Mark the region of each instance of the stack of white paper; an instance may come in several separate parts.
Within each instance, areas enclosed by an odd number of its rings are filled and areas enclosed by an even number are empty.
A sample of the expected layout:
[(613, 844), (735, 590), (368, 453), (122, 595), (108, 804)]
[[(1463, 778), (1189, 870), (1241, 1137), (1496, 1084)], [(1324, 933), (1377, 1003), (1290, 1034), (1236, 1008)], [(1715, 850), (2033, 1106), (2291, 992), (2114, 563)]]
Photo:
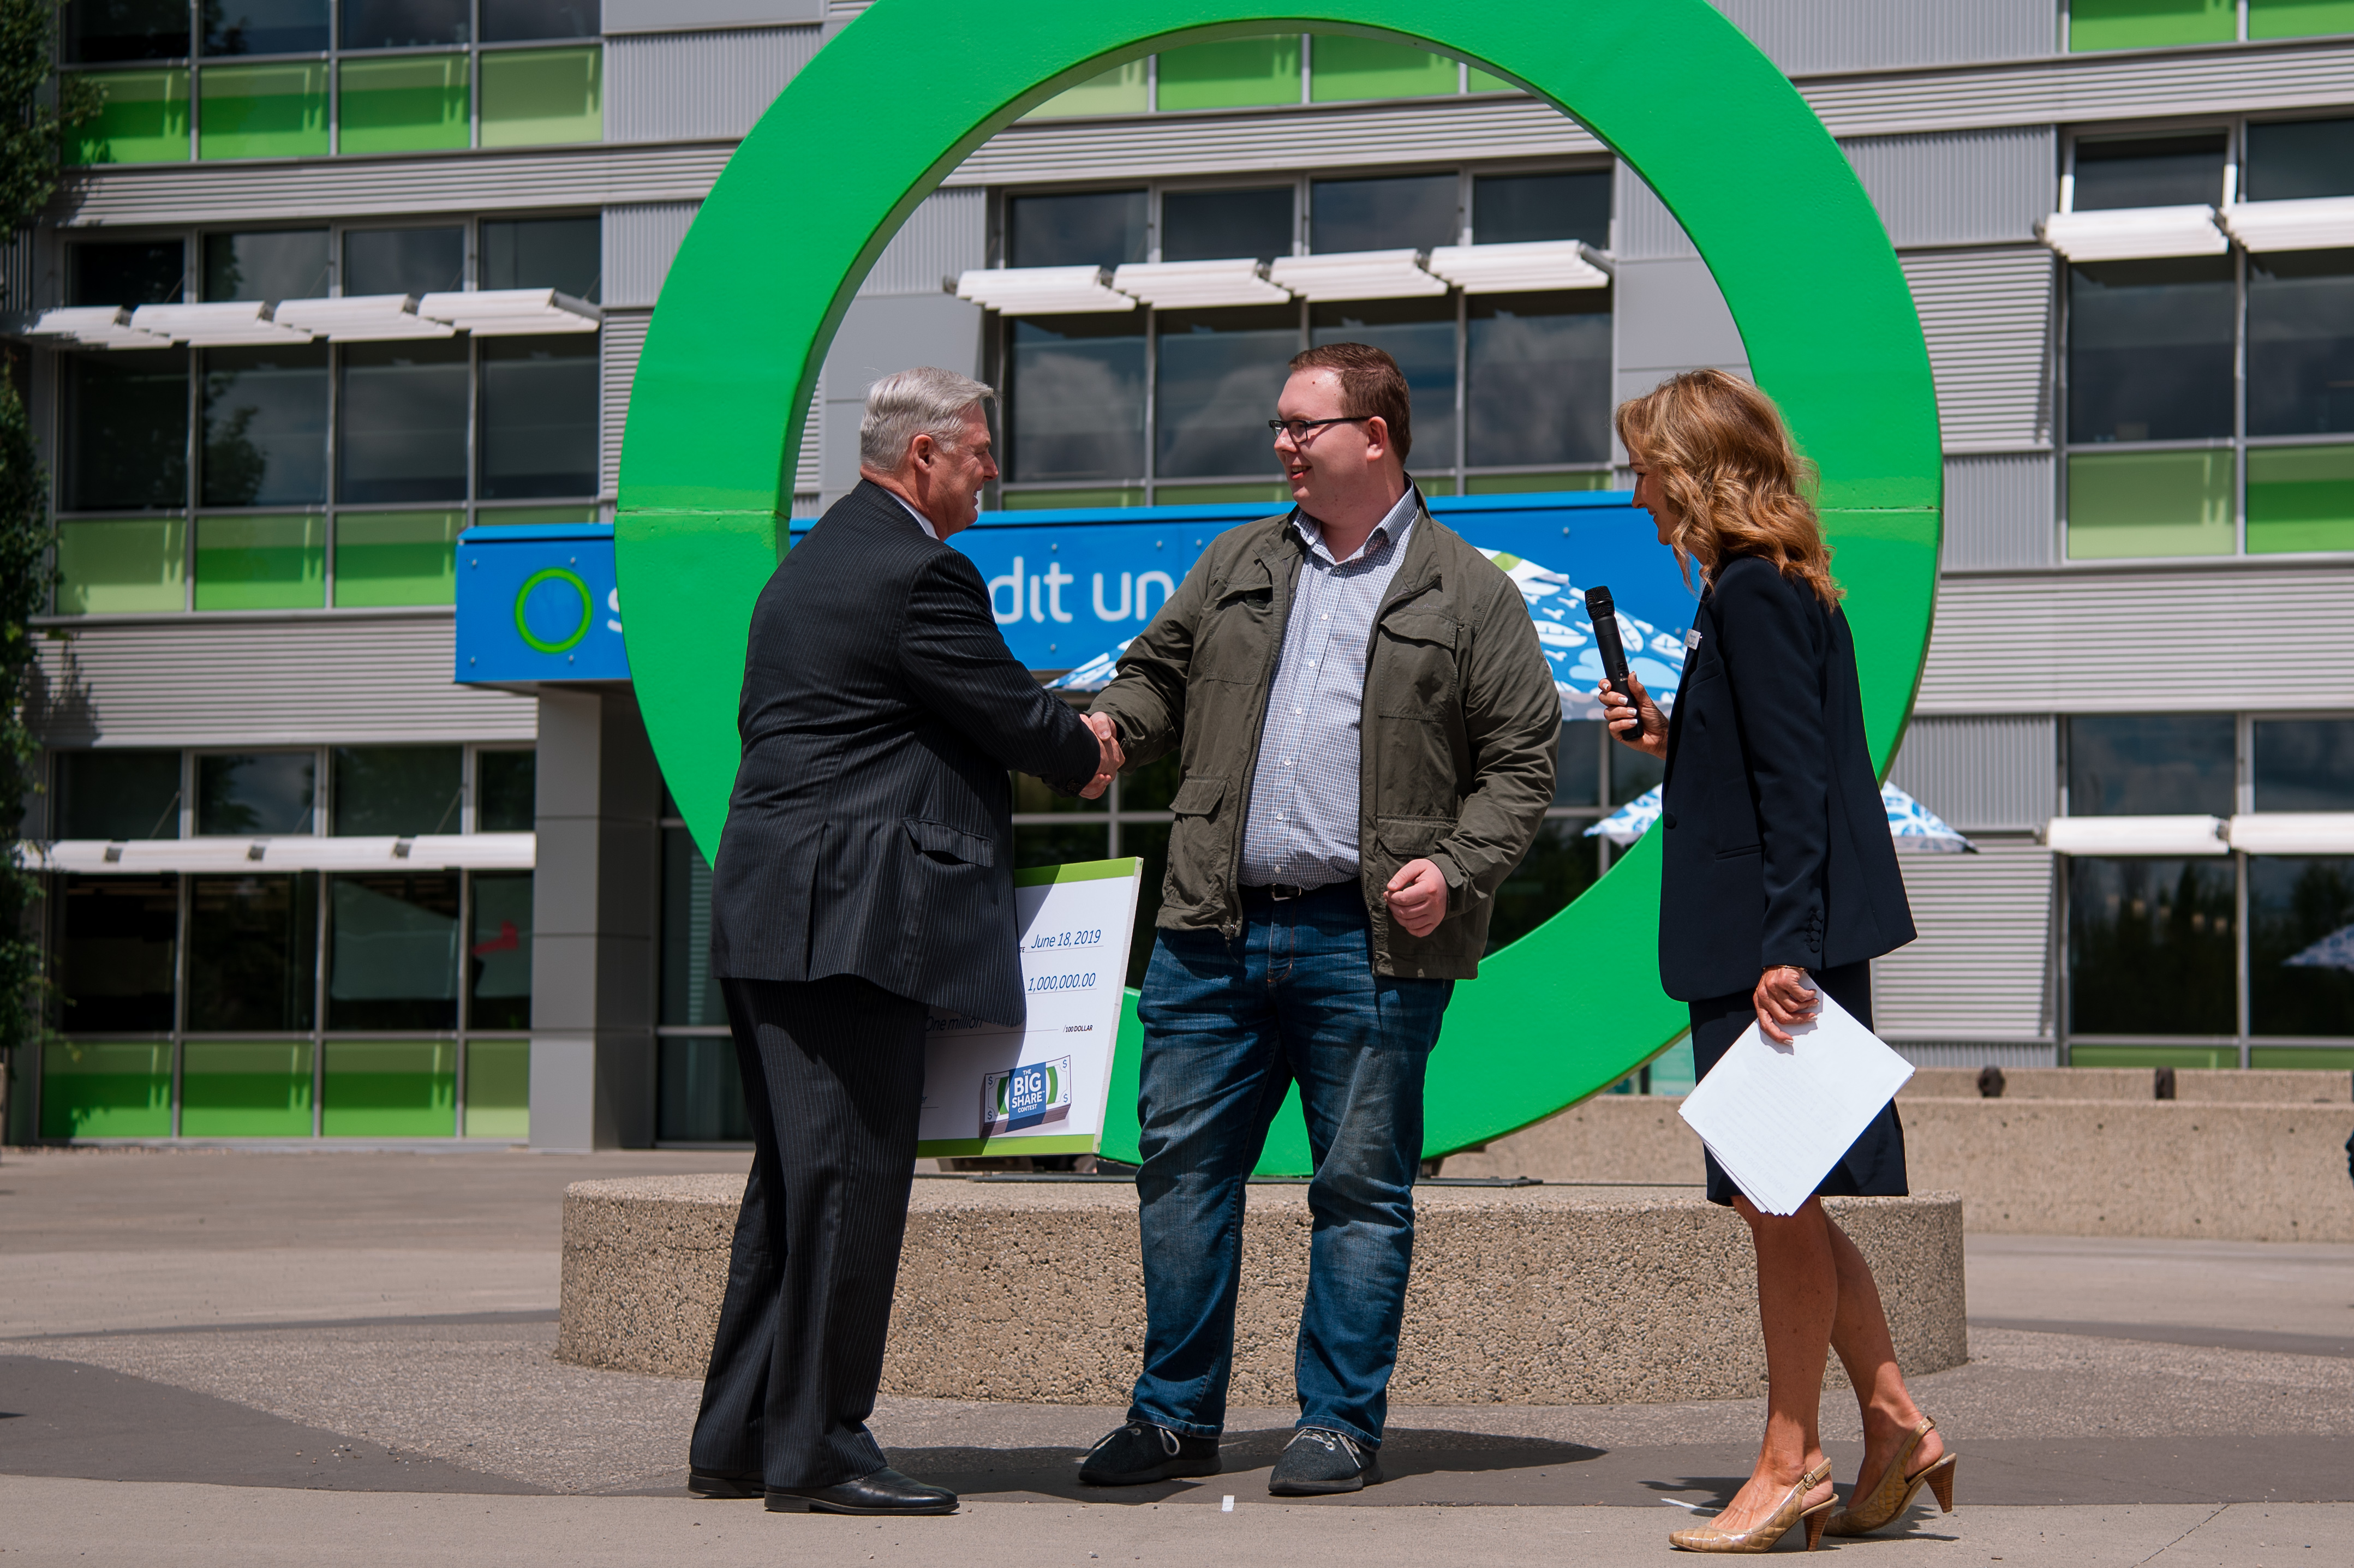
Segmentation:
[(1824, 992), (1820, 991), (1821, 1008), (1813, 1020), (1790, 1031), (1794, 1042), (1787, 1046), (1769, 1040), (1754, 1022), (1683, 1101), (1680, 1112), (1744, 1194), (1762, 1211), (1779, 1215), (1796, 1213), (1859, 1136), (1912, 1075), (1914, 1068)]

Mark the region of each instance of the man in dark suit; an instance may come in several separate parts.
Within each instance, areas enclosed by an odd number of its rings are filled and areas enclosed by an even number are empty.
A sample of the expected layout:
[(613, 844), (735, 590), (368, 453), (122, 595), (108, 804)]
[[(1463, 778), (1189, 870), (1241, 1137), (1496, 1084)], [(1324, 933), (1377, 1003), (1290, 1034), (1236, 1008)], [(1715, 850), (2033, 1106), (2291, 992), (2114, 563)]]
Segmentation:
[(956, 1496), (892, 1470), (865, 1425), (878, 1385), (914, 1163), (928, 1007), (1014, 1025), (1024, 1017), (1012, 879), (1009, 769), (1037, 775), (1063, 792), (1098, 796), (1120, 764), (1119, 749), (1036, 683), (1003, 643), (980, 572), (944, 540), (974, 521), (981, 487), (996, 475), (981, 383), (942, 369), (915, 368), (871, 387), (861, 429), (862, 482), (790, 551), (757, 602), (738, 713), (742, 756), (714, 874), (713, 961), (728, 1009), (756, 1146), (691, 1457), (690, 1489), (714, 1498), (765, 1496), (769, 1510), (893, 1515), (954, 1512)]

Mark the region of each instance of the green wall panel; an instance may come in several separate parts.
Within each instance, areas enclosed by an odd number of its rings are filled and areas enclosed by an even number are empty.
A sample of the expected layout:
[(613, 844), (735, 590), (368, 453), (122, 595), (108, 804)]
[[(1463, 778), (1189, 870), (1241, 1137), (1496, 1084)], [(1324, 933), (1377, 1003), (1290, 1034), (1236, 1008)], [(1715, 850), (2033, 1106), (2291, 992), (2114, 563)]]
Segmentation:
[(2227, 42), (2237, 37), (2236, 0), (2068, 0), (2070, 49), (2076, 52)]
[(1199, 504), (1252, 503), (1287, 508), (1292, 500), (1288, 487), (1279, 482), (1269, 483), (1237, 482), (1200, 484), (1161, 484), (1155, 488), (1156, 502), (1161, 504)]
[(1098, 76), (1065, 90), (1023, 117), (1028, 121), (1086, 115), (1133, 114), (1145, 112), (1148, 107), (1148, 70), (1145, 59), (1129, 60)]
[(2248, 36), (2253, 39), (2272, 39), (2335, 34), (2354, 33), (2354, 0), (2248, 0)]
[(1474, 93), (1495, 91), (1520, 91), (1517, 84), (1493, 73), (1480, 69), (1474, 66), (1467, 73), (1467, 91)]
[(594, 48), (492, 52), (482, 55), (482, 145), (488, 147), (599, 142), (602, 138), (601, 84), (601, 48)]
[(340, 513), (335, 519), (334, 602), (339, 608), (454, 604), (455, 541), (465, 522), (461, 511), (387, 514)]
[(2253, 1045), (2250, 1053), (2251, 1068), (2269, 1070), (2317, 1070), (2345, 1073), (2354, 1069), (2354, 1047), (2295, 1047)]
[(1314, 102), (1454, 94), (1458, 91), (1459, 67), (1454, 59), (1383, 40), (1342, 35), (1318, 35), (1311, 39), (1310, 62), (1310, 95)]
[(188, 1042), (183, 1046), (181, 1136), (189, 1138), (234, 1137), (303, 1138), (313, 1135), (313, 1046), (308, 1043), (252, 1043)]
[(132, 1043), (75, 1043), (52, 1039), (42, 1049), (41, 1136), (47, 1139), (97, 1138), (160, 1138), (171, 1135), (171, 1064), (169, 1044)]
[(325, 1046), (322, 1121), (323, 1134), (334, 1137), (412, 1137), (450, 1138), (455, 1135), (456, 1045), (446, 1042), (374, 1042), (330, 1041)]
[(2128, 1068), (2227, 1069), (2238, 1067), (2239, 1058), (2236, 1045), (2216, 1045), (2072, 1044), (2069, 1052), (2070, 1065), (2078, 1067)]
[(198, 74), (199, 111), (198, 156), (207, 160), (321, 155), (329, 152), (327, 65), (323, 61), (260, 65), (206, 66)]
[(1299, 101), (1300, 45), (1297, 35), (1271, 37), (1242, 38), (1164, 51), (1158, 62), (1158, 109), (1166, 111), (1295, 103)]
[(466, 1076), (463, 1137), (527, 1139), (529, 1131), (530, 1043), (526, 1040), (477, 1040), (469, 1041), (466, 1053)]
[(467, 148), (471, 143), (468, 58), (463, 53), (440, 56), (406, 56), (379, 59), (344, 59), (339, 66), (338, 149), (347, 154)]
[(186, 162), (190, 158), (189, 72), (182, 67), (158, 69), (83, 73), (81, 79), (97, 90), (101, 106), (94, 117), (63, 132), (61, 156), (69, 164), (119, 164), (155, 162)]
[(1471, 475), (1467, 479), (1467, 493), (1473, 495), (1489, 494), (1600, 491), (1609, 488), (1612, 475), (1606, 471), (1586, 471), (1530, 474)]
[(1006, 511), (1036, 510), (1078, 507), (1113, 507), (1141, 506), (1145, 504), (1145, 492), (1140, 488), (1115, 488), (1044, 492), (1009, 492), (1002, 493), (1001, 505)]
[(2249, 554), (2354, 551), (2354, 445), (2280, 449), (2254, 449), (2249, 452), (2247, 547)]
[(64, 522), (58, 528), (57, 562), (59, 577), (56, 591), (58, 614), (155, 612), (186, 609), (186, 520), (178, 518), (143, 517)]
[[(1277, 28), (1374, 37), (1509, 72), (1607, 143), (1659, 192), (1706, 260), (1741, 331), (1751, 366), (1821, 472), (1822, 513), (1863, 664), (1866, 735), (1882, 768), (1898, 746), (1922, 666), (1935, 588), (1943, 469), (1933, 384), (1917, 314), (1884, 228), (1843, 154), (1787, 79), (1705, 0), (1586, 0), (1569, 9), (1533, 0), (1340, 0), (1271, 14), (1251, 0), (1033, 0), (1020, 29), (974, 31), (950, 0), (875, 0), (798, 75), (734, 154), (681, 246), (650, 326), (629, 412), (616, 530), (631, 660), (656, 753), (695, 837), (707, 851), (718, 842), (737, 758), (735, 707), (751, 608), (784, 546), (794, 463), (819, 366), (860, 282), (905, 219), (949, 171), (1007, 123), (1118, 60), (1160, 53), (1165, 109), (1172, 63), (1201, 46), (1246, 43)], [(1458, 984), (1432, 1071), (1424, 1151), (1439, 1155), (1500, 1136), (1618, 1082), (1683, 1033), (1687, 1011), (1660, 993), (1647, 963), (1598, 971), (1595, 952), (1649, 949), (1659, 917), (1659, 854), (1647, 838), (1554, 919), (1483, 961), (1478, 980)], [(1106, 1151), (1133, 1159), (1136, 1028), (1131, 997), (1115, 1068)], [(1305, 1128), (1286, 1116), (1271, 1136), (1262, 1171), (1306, 1169)], [(928, 85), (878, 122), (871, 111), (875, 81), (913, 78)], [(1807, 266), (1790, 266), (1786, 238), (1795, 220), (1809, 235)], [(874, 133), (843, 140), (829, 129), (856, 121)]]
[(195, 602), (197, 610), (323, 608), (326, 518), (315, 514), (206, 516), (196, 520), (196, 575)]
[(2237, 546), (2233, 513), (2234, 456), (2228, 449), (2079, 454), (2068, 458), (2067, 556), (2071, 560), (2233, 555)]

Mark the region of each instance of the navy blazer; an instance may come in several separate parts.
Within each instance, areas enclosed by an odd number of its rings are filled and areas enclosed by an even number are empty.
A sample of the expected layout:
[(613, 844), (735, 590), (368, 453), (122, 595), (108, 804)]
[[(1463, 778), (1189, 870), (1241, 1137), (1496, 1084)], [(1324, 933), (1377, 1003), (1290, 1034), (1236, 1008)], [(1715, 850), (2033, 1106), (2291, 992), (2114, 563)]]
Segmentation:
[(741, 758), (713, 877), (712, 954), (716, 976), (789, 981), (855, 974), (897, 995), (1010, 1026), (1025, 1017), (1013, 893), (1009, 769), (1036, 775), (1069, 793), (1089, 782), (1100, 758), (1097, 741), (1069, 705), (1041, 688), (1006, 647), (978, 570), (965, 555), (930, 537), (888, 491), (864, 480), (790, 550), (758, 599), (751, 624), (739, 710)]
[(1702, 601), (1670, 723), (1660, 826), (1665, 836), (1659, 959), (1663, 988), (1671, 998), (1691, 1001), (1753, 991), (1764, 968), (1787, 964), (1817, 971), (1881, 956), (1916, 936), (1865, 738), (1852, 638), (1844, 616), (1760, 557), (1737, 557), (1724, 563)]

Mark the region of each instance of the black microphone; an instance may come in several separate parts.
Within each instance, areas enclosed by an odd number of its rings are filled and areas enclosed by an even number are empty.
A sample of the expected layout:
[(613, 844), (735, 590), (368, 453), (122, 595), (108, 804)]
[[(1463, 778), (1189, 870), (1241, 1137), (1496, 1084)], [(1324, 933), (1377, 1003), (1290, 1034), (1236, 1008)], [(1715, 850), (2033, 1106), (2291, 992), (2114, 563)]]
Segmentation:
[(1630, 706), (1635, 703), (1629, 681), (1628, 662), (1621, 641), (1611, 594), (1606, 587), (1596, 586), (1586, 589), (1585, 601), (1603, 671), (1613, 691)]

